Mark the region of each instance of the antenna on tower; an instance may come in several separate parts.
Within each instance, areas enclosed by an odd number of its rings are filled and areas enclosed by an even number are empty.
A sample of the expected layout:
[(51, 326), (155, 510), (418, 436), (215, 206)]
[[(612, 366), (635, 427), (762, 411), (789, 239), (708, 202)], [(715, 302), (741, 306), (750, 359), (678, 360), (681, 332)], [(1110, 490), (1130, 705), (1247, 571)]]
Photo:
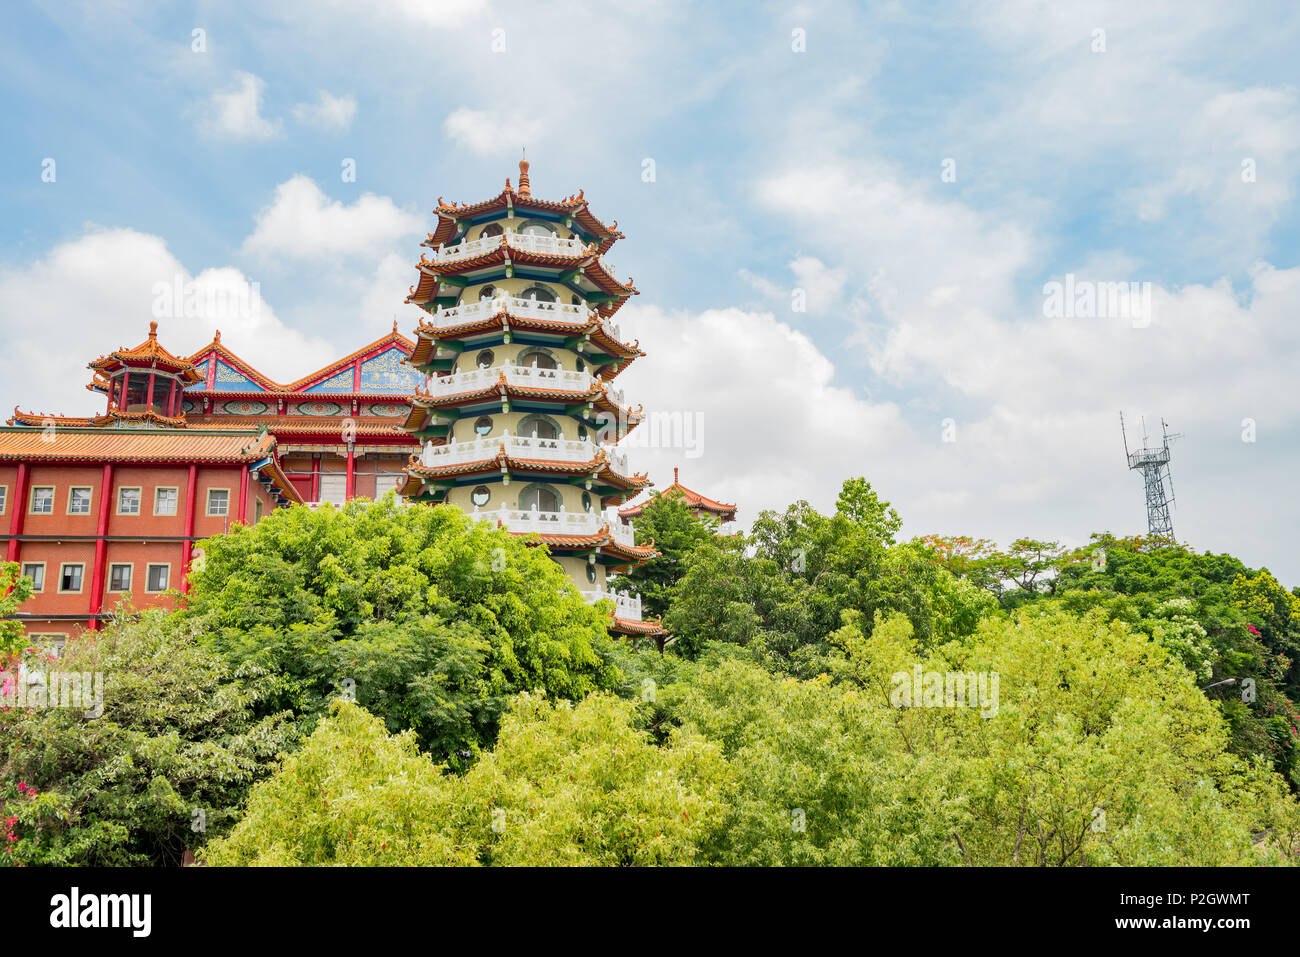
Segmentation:
[(1141, 471), (1143, 475), (1148, 516), (1148, 537), (1154, 541), (1175, 543), (1170, 509), (1175, 502), (1170, 463), (1170, 443), (1184, 435), (1169, 432), (1167, 423), (1162, 417), (1162, 445), (1157, 447), (1149, 446), (1144, 416), (1141, 418), (1143, 439), (1141, 449), (1129, 452), (1123, 414), (1121, 410), (1120, 417), (1127, 467), (1131, 470)]

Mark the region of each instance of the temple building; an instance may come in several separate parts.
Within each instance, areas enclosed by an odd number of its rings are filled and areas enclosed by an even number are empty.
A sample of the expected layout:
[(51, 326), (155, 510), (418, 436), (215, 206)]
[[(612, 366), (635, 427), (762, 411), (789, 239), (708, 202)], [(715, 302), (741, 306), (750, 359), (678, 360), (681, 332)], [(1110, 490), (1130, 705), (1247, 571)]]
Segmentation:
[(618, 515), (624, 523), (630, 523), (642, 514), (644, 507), (653, 498), (661, 495), (678, 497), (695, 518), (711, 518), (719, 522), (719, 531), (725, 534), (730, 532), (736, 516), (736, 506), (714, 500), (681, 484), (679, 478), (679, 469), (675, 467), (673, 471), (674, 479), (672, 484), (660, 491), (651, 491), (650, 498), (620, 509)]
[(404, 427), (423, 447), (407, 467), (402, 493), (414, 501), (448, 503), (545, 546), (590, 602), (610, 598), (616, 603), (611, 630), (627, 635), (660, 635), (660, 624), (642, 620), (639, 597), (611, 592), (610, 577), (655, 555), (652, 544), (636, 545), (632, 526), (620, 521), (615, 507), (651, 484), (644, 473), (633, 473), (617, 443), (642, 421), (641, 409), (631, 409), (614, 379), (644, 352), (623, 340), (612, 317), (636, 291), (631, 280), (620, 280), (603, 256), (623, 234), (592, 215), (582, 191), (556, 202), (532, 196), (528, 161), (521, 161), (518, 189), (509, 184), (494, 198), (472, 205), (438, 202), (436, 230), (427, 236), (418, 266), (419, 277), (407, 300), (422, 310), (409, 363), (428, 377), (426, 387), (415, 391)]
[(395, 321), (391, 332), (350, 354), (289, 384), (279, 384), (223, 346), (219, 330), (210, 343), (184, 360), (173, 356), (157, 343), (156, 323), (151, 324), (149, 338), (134, 350), (120, 350), (89, 364), (96, 376), (86, 388), (105, 395), (106, 411), (85, 419), (15, 411), (10, 424), (39, 426), (142, 427), (265, 430), (276, 438), (279, 465), (303, 502), (341, 504), (355, 497), (376, 498), (402, 484), (406, 459), (420, 447), (401, 426), (409, 411), (409, 397), (425, 380), (405, 363), (415, 344), (397, 332)]
[(302, 500), (278, 463), (277, 438), (260, 426), (188, 428), (181, 408), (183, 392), (201, 380), (193, 364), (162, 348), (152, 322), (148, 339), (133, 349), (121, 349), (90, 364), (95, 376), (90, 387), (107, 395), (105, 412), (85, 419), (18, 412), (0, 432), (0, 518), (7, 562), (17, 562), (35, 592), (16, 615), (32, 638), (55, 646), (81, 628), (96, 629), (125, 597), (137, 609), (168, 603), (171, 589), (185, 590), (195, 541), (227, 531), (233, 522), (254, 523), (271, 510)]
[(278, 440), (282, 467), (304, 502), (341, 504), (355, 497), (375, 499), (403, 484), (405, 463), (420, 447), (401, 426), (409, 411), (409, 395), (424, 385), (424, 378), (405, 363), (415, 344), (397, 332), (396, 321), (391, 332), (344, 357), (293, 382), (279, 385), (223, 346), (218, 332), (213, 341), (190, 357), (201, 379), (186, 388), (181, 409), (190, 427), (266, 427)]
[(343, 502), (355, 497), (376, 498), (402, 484), (404, 464), (421, 445), (400, 427), (410, 409), (408, 398), (425, 380), (405, 362), (416, 344), (394, 330), (353, 353), (286, 385), (275, 382), (225, 347), (218, 332), (212, 342), (188, 358), (172, 354), (159, 341), (154, 321), (144, 342), (130, 349), (123, 347), (88, 364), (94, 376), (86, 388), (104, 397), (104, 412), (88, 417), (58, 416), (17, 410), (0, 433), (0, 523), (7, 516), (6, 554), (32, 581), (35, 594), (17, 613), (31, 635), (56, 643), (80, 627), (97, 628), (125, 597), (136, 610), (170, 602), (170, 590), (185, 591), (195, 542), (228, 531), (232, 523), (253, 524), (272, 509), (295, 503)]

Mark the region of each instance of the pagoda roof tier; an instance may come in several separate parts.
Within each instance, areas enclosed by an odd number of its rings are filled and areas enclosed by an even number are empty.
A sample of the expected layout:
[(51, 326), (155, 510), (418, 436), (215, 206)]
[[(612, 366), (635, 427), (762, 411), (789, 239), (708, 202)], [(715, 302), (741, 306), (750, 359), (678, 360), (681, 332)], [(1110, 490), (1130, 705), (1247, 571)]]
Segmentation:
[(480, 480), (498, 478), (504, 475), (537, 477), (542, 480), (568, 479), (571, 484), (594, 483), (623, 496), (651, 485), (646, 473), (627, 474), (626, 454), (616, 452), (611, 455), (607, 450), (592, 443), (505, 436), (460, 443), (437, 445), (427, 449), (423, 455), (412, 455), (406, 469), (408, 475), (421, 481), (449, 486), (473, 483)]
[[(605, 314), (611, 314), (638, 291), (630, 278), (626, 284), (616, 278), (610, 266), (593, 250), (576, 244), (572, 247), (562, 245), (573, 241), (504, 233), (459, 246), (444, 247), (436, 251), (432, 260), (422, 255), (417, 267), (420, 273), (418, 285), (410, 288), (407, 301), (423, 304), (439, 298), (439, 285), (459, 287), (473, 283), (483, 283), (515, 275), (570, 284), (575, 291), (589, 298), (598, 298)], [(534, 251), (542, 248), (554, 249), (553, 252)]]
[(210, 395), (231, 398), (359, 399), (376, 400), (403, 398), (420, 383), (420, 377), (404, 363), (416, 344), (398, 332), (395, 320), (391, 331), (348, 355), (289, 383), (278, 383), (223, 346), (219, 330), (211, 342), (189, 358), (199, 372), (199, 384), (186, 389), (185, 396)]
[(266, 480), (279, 489), (279, 496), (289, 502), (300, 502), (301, 498), (276, 462), (276, 438), (266, 432), (243, 430), (142, 429), (138, 430), (90, 428), (66, 426), (52, 431), (21, 426), (0, 428), (0, 462), (22, 461), (36, 463), (150, 465), (255, 465), (266, 471)]
[(425, 245), (435, 247), (445, 243), (460, 231), (461, 226), (503, 217), (517, 211), (570, 222), (573, 227), (591, 237), (597, 244), (598, 251), (603, 253), (624, 235), (617, 228), (617, 220), (608, 226), (592, 214), (582, 190), (559, 201), (545, 201), (532, 196), (527, 161), (520, 161), (519, 190), (514, 189), (507, 177), (504, 190), (493, 198), (474, 204), (447, 203), (439, 196), (437, 207), (433, 210), (439, 221), (436, 230), (428, 235)]
[(410, 397), (411, 411), (401, 428), (416, 433), (427, 424), (430, 411), (461, 410), (467, 414), (478, 408), (493, 408), (507, 402), (529, 408), (544, 409), (559, 405), (564, 413), (580, 417), (586, 410), (602, 412), (616, 424), (620, 439), (645, 418), (639, 406), (635, 411), (625, 407), (621, 390), (612, 390), (606, 381), (585, 372), (580, 373), (564, 370), (542, 370), (526, 366), (504, 365), (443, 376), (430, 380), (430, 392), (418, 391)]
[(664, 634), (664, 628), (659, 620), (642, 621), (614, 616), (609, 627), (611, 632), (631, 637), (658, 637)]
[(185, 416), (169, 417), (150, 410), (133, 412), (113, 409), (96, 416), (76, 417), (24, 412), (15, 407), (14, 415), (8, 420), (8, 425), (33, 426), (46, 426), (52, 424), (57, 427), (112, 428), (132, 428), (141, 429), (155, 426), (174, 429), (185, 428), (188, 424)]
[(700, 510), (716, 515), (721, 521), (728, 522), (735, 520), (736, 505), (719, 502), (692, 490), (681, 484), (679, 480), (679, 469), (674, 467), (674, 480), (672, 484), (661, 491), (652, 493), (651, 499), (620, 509), (619, 514), (624, 521), (631, 520), (641, 515), (645, 507), (654, 497), (671, 495), (680, 498), (687, 508)]
[(421, 319), (416, 330), (416, 344), (407, 362), (416, 368), (430, 369), (439, 361), (436, 350), (440, 344), (464, 342), (473, 339), (495, 339), (508, 335), (515, 339), (535, 337), (542, 341), (547, 337), (563, 340), (565, 345), (576, 350), (586, 342), (613, 360), (601, 364), (597, 374), (610, 380), (635, 359), (645, 354), (639, 347), (639, 341), (629, 345), (621, 340), (619, 327), (608, 318), (584, 307), (504, 297), (440, 310)]
[(145, 341), (130, 349), (123, 347), (88, 364), (88, 368), (96, 371), (95, 382), (104, 381), (109, 376), (122, 369), (160, 369), (176, 375), (184, 381), (197, 382), (201, 380), (201, 376), (189, 360), (173, 355), (157, 341), (157, 321), (149, 323), (149, 333)]

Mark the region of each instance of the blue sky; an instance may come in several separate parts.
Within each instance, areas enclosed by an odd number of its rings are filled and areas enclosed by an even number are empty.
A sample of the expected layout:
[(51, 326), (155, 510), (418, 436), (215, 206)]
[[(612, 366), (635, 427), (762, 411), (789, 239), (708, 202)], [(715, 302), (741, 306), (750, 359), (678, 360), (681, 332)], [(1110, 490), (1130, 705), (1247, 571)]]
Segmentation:
[[(6, 107), (0, 163), (0, 402), (70, 413), (89, 411), (85, 361), (145, 334), (154, 282), (174, 277), (227, 287), (258, 282), (264, 307), (255, 322), (214, 314), (164, 320), (162, 338), (177, 351), (198, 348), (221, 326), (225, 343), (280, 379), (292, 379), (416, 316), (402, 301), (436, 197), (472, 202), (497, 193), (527, 144), (535, 193), (559, 199), (583, 187), (595, 213), (627, 233), (608, 258), (643, 291), (619, 316), (650, 354), (625, 374), (628, 393), (651, 409), (700, 416), (706, 435), (697, 455), (678, 448), (639, 448), (635, 460), (663, 485), (677, 463), (687, 483), (753, 512), (803, 498), (827, 508), (842, 478), (863, 473), (902, 511), (907, 531), (1084, 539), (1091, 530), (1142, 531), (1141, 480), (1123, 470), (1116, 413), (1165, 417), (1186, 436), (1175, 449), (1178, 536), (1300, 583), (1295, 488), (1300, 430), (1296, 177), (1300, 140), (1296, 63), (1300, 10), (1287, 3), (628, 4), (406, 3), (339, 4), (47, 4), (13, 8), (0, 41), (0, 76)], [(1086, 281), (1150, 283), (1156, 311), (1151, 323), (1043, 315), (1043, 284), (1071, 273)], [(344, 160), (356, 160), (356, 182), (340, 180)], [(804, 290), (807, 311), (791, 310), (793, 290)], [(55, 160), (55, 182), (42, 182), (44, 159)]]

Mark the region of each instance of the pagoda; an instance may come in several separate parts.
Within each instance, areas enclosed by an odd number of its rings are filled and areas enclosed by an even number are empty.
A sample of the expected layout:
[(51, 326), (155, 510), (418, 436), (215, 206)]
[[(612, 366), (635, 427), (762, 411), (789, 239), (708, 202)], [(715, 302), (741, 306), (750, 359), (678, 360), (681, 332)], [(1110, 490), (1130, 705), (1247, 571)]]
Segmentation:
[(422, 309), (413, 350), (407, 361), (428, 376), (426, 387), (410, 397), (411, 409), (403, 427), (424, 445), (410, 460), (402, 491), (410, 500), (450, 504), (546, 547), (589, 601), (612, 599), (616, 606), (610, 630), (627, 635), (661, 635), (660, 623), (641, 620), (640, 597), (612, 593), (609, 577), (654, 557), (653, 545), (636, 545), (632, 527), (619, 520), (616, 507), (651, 484), (644, 473), (633, 473), (617, 443), (642, 421), (642, 410), (629, 408), (614, 379), (644, 352), (623, 340), (612, 317), (636, 291), (631, 279), (620, 280), (603, 256), (623, 234), (593, 216), (582, 191), (556, 202), (532, 196), (527, 161), (523, 160), (516, 190), (508, 180), (498, 196), (473, 205), (438, 202), (436, 230), (428, 234), (418, 266), (419, 279), (406, 300)]
[[(695, 519), (710, 518), (716, 520), (721, 528), (735, 521), (736, 505), (725, 503), (712, 499), (681, 484), (679, 477), (679, 470), (676, 466), (673, 470), (674, 478), (673, 483), (661, 491), (652, 492), (651, 497), (668, 496), (678, 498)], [(642, 514), (645, 507), (652, 499), (647, 500), (619, 509), (619, 518), (626, 523), (630, 523)]]

